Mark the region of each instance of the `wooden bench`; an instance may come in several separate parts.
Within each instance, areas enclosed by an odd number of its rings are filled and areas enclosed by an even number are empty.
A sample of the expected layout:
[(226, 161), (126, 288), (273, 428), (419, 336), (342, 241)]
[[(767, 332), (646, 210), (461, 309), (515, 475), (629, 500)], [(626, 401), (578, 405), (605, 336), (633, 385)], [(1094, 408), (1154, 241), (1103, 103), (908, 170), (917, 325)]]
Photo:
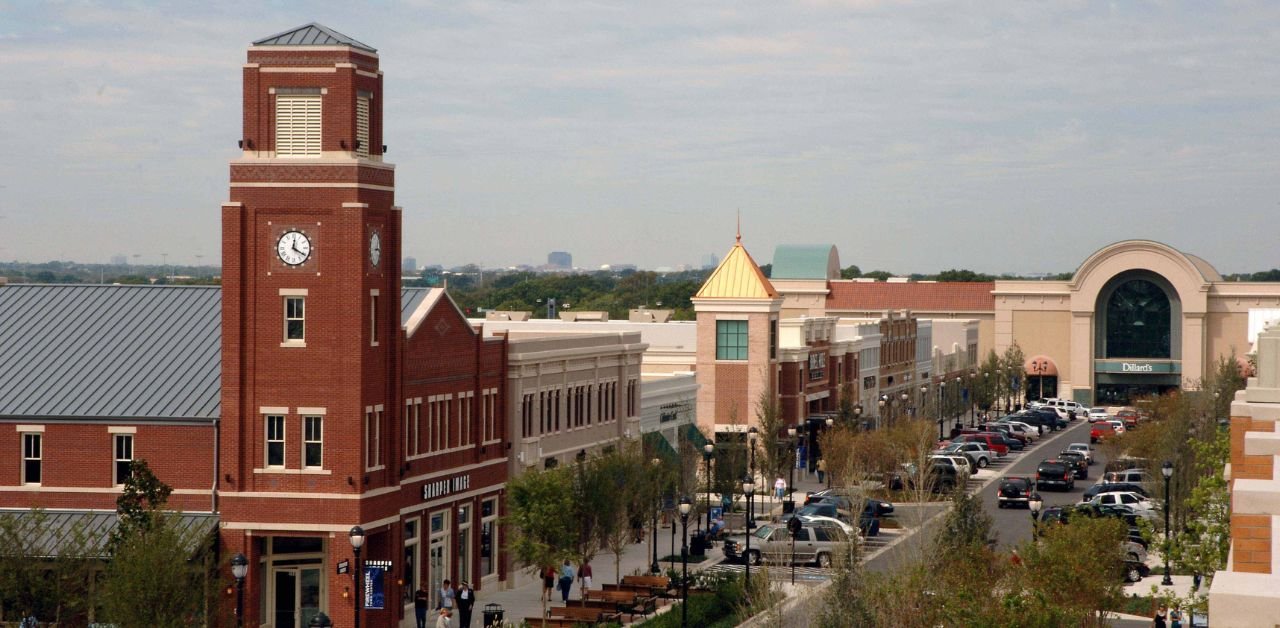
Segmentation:
[(665, 576), (643, 575), (627, 575), (622, 578), (622, 585), (647, 587), (651, 594), (668, 599), (679, 597), (679, 591), (673, 584), (670, 578)]
[(611, 602), (615, 604), (615, 610), (619, 615), (626, 614), (633, 620), (636, 615), (648, 616), (656, 611), (656, 597), (632, 590), (604, 589), (589, 590), (586, 595), (587, 601), (600, 601)]
[(621, 623), (619, 613), (614, 609), (591, 606), (567, 606), (549, 608), (550, 617), (558, 619), (569, 619), (589, 624), (594, 624), (612, 621)]
[(583, 624), (584, 622), (577, 620), (558, 618), (525, 617), (524, 622), (531, 628), (541, 628), (545, 626), (548, 628), (574, 628)]

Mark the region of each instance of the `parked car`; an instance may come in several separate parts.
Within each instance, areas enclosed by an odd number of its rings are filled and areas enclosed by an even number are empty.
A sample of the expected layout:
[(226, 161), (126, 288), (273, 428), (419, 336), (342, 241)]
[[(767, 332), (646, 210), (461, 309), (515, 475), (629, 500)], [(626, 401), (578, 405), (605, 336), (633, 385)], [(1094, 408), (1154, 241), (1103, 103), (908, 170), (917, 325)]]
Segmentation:
[(1116, 435), (1115, 427), (1107, 422), (1099, 422), (1093, 424), (1090, 430), (1090, 442), (1095, 443), (1112, 437)]
[(988, 449), (984, 443), (957, 442), (949, 445), (934, 453), (942, 455), (960, 454), (968, 457), (972, 465), (978, 469), (985, 468), (989, 465), (994, 456), (993, 452)]
[(1110, 424), (1114, 427), (1117, 434), (1123, 434), (1127, 432), (1127, 428), (1122, 420), (1114, 419), (1109, 419), (1105, 421)]
[(1041, 430), (1038, 426), (1034, 426), (1021, 421), (1013, 420), (1009, 417), (1005, 417), (1000, 421), (1009, 425), (1018, 433), (1024, 436), (1029, 443), (1033, 443), (1041, 437)]
[(847, 536), (858, 541), (862, 540), (859, 529), (854, 527), (843, 521), (834, 518), (817, 516), (804, 516), (800, 518), (804, 523), (825, 524), (841, 528)]
[(1026, 410), (1014, 415), (1019, 416), (1026, 415), (1038, 417), (1047, 423), (1046, 427), (1050, 427), (1055, 431), (1067, 427), (1069, 423), (1065, 416), (1059, 416), (1051, 407), (1044, 407)]
[(1037, 467), (1036, 480), (1036, 489), (1040, 490), (1049, 486), (1061, 487), (1065, 490), (1069, 491), (1074, 489), (1074, 472), (1069, 462), (1055, 459), (1049, 459), (1041, 462)]
[(848, 541), (849, 537), (840, 526), (819, 522), (806, 522), (801, 518), (802, 525), (796, 535), (794, 546), (791, 533), (784, 524), (763, 524), (754, 531), (750, 551), (745, 549), (745, 537), (740, 536), (727, 539), (722, 546), (727, 560), (734, 561), (744, 560), (756, 566), (765, 561), (787, 564), (796, 563), (814, 563), (821, 567), (829, 567), (836, 552), (841, 551), (842, 545)]
[(999, 433), (1006, 437), (1006, 440), (1012, 439), (1017, 440), (1019, 444), (1018, 448), (1010, 447), (1015, 450), (1026, 445), (1028, 441), (1026, 437), (1019, 430), (1017, 433), (1009, 423), (1002, 421), (998, 421), (984, 424), (980, 427), (988, 432)]
[(1134, 560), (1126, 560), (1124, 564), (1124, 578), (1127, 583), (1135, 583), (1139, 582), (1144, 578), (1150, 575), (1150, 567), (1143, 562)]
[(1093, 449), (1089, 443), (1072, 443), (1067, 446), (1067, 451), (1078, 451), (1084, 455), (1089, 465), (1093, 465), (1095, 461), (1093, 457)]
[(891, 515), (894, 511), (894, 505), (890, 502), (878, 499), (859, 496), (852, 493), (847, 489), (839, 488), (821, 490), (807, 495), (805, 505), (817, 503), (835, 503), (838, 508), (851, 512), (855, 511), (854, 504), (860, 502), (864, 505), (862, 509), (876, 516), (882, 516)]
[(1144, 469), (1133, 468), (1121, 471), (1114, 471), (1106, 473), (1103, 477), (1103, 482), (1108, 484), (1115, 483), (1124, 483), (1146, 485), (1150, 479), (1148, 475)]
[(1110, 492), (1133, 492), (1146, 498), (1150, 498), (1148, 492), (1142, 485), (1138, 484), (1124, 482), (1108, 483), (1104, 480), (1087, 489), (1083, 496), (1083, 501), (1088, 501), (1097, 495)]
[(1133, 428), (1137, 426), (1140, 417), (1136, 411), (1126, 409), (1118, 412), (1115, 417), (1116, 418), (1123, 421), (1127, 428)]
[(1155, 504), (1145, 497), (1137, 493), (1133, 492), (1120, 491), (1116, 492), (1101, 493), (1089, 499), (1087, 503), (1098, 505), (1106, 505), (1110, 506), (1123, 505), (1131, 506), (1136, 510), (1154, 510)]
[(949, 465), (932, 462), (923, 474), (919, 473), (915, 465), (911, 463), (903, 463), (902, 469), (891, 483), (892, 488), (897, 486), (896, 490), (909, 489), (916, 489), (916, 478), (923, 475), (922, 479), (931, 492), (938, 493), (950, 492), (959, 484), (960, 478), (955, 467)]
[(1010, 505), (1020, 504), (1029, 506), (1029, 500), (1034, 491), (1033, 481), (1025, 477), (1006, 477), (1000, 484), (998, 492), (998, 508), (1004, 508)]
[(988, 432), (981, 432), (971, 433), (964, 433), (957, 438), (962, 442), (976, 442), (983, 443), (998, 457), (1003, 457), (1008, 454), (1009, 448), (1002, 435)]
[(1058, 459), (1071, 463), (1074, 473), (1075, 479), (1088, 479), (1088, 463), (1083, 454), (1077, 451), (1065, 450), (1058, 455)]
[(970, 463), (969, 457), (959, 454), (933, 454), (930, 459), (943, 464), (949, 464), (956, 468), (958, 475), (968, 478), (976, 471)]
[(1088, 421), (1091, 423), (1101, 420), (1108, 420), (1110, 417), (1104, 407), (1093, 407), (1088, 409)]
[(846, 522), (847, 523), (852, 523), (853, 519), (850, 511), (839, 508), (836, 503), (824, 502), (816, 502), (800, 507), (793, 513), (797, 516), (819, 516), (835, 518)]

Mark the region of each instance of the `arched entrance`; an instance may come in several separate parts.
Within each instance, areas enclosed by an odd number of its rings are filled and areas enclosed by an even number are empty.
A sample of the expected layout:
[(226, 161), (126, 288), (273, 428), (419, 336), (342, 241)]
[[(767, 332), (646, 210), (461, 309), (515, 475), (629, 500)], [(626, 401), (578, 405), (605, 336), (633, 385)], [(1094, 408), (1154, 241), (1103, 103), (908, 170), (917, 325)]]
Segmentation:
[(1025, 360), (1024, 369), (1027, 384), (1025, 390), (1026, 397), (1028, 401), (1057, 396), (1059, 375), (1056, 363), (1049, 356), (1038, 355)]
[(1137, 397), (1159, 394), (1178, 387), (1181, 379), (1181, 304), (1177, 292), (1166, 278), (1150, 271), (1134, 270), (1115, 275), (1101, 290), (1097, 298), (1095, 341), (1095, 403), (1112, 405), (1129, 405)]

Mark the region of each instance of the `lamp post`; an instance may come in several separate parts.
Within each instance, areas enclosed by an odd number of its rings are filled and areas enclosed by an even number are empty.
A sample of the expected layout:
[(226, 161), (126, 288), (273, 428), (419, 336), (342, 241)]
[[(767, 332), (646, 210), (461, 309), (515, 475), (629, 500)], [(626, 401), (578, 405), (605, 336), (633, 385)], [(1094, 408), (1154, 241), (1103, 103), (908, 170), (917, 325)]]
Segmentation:
[[(820, 475), (825, 475), (825, 483), (828, 490), (831, 486), (831, 475), (829, 471), (826, 467), (825, 458), (826, 456), (825, 451), (819, 461), (822, 466), (820, 469)], [(829, 416), (825, 421), (827, 428), (830, 429), (834, 427), (835, 419)]]
[(355, 628), (359, 628), (361, 615), (360, 611), (364, 601), (362, 587), (362, 569), (360, 559), (361, 549), (365, 540), (365, 531), (358, 525), (352, 527), (349, 532), (349, 538), (354, 554), (354, 571), (355, 585), (354, 608), (354, 624)]
[(320, 612), (312, 618), (308, 624), (309, 628), (332, 628), (332, 622), (328, 616), (322, 612)]
[(938, 392), (935, 405), (937, 410), (939, 429), (939, 440), (944, 439), (943, 430), (943, 426), (944, 422), (942, 402), (945, 392), (945, 381), (938, 383)]
[(908, 402), (910, 398), (909, 392), (906, 390), (904, 390), (899, 394), (901, 405), (899, 412), (902, 416), (908, 416)]
[[(745, 583), (744, 588), (749, 596), (750, 589), (751, 557), (750, 551), (751, 535), (750, 516), (746, 525), (745, 523), (746, 533), (745, 550), (743, 554), (744, 562), (746, 566), (745, 571)], [(747, 500), (747, 509), (749, 514), (751, 510), (754, 492), (754, 479), (749, 475), (743, 477), (741, 489)]]
[(976, 371), (971, 370), (969, 373), (969, 385), (967, 390), (970, 402), (970, 428), (976, 423), (976, 395), (973, 394), (974, 381), (976, 377)]
[(962, 388), (963, 380), (961, 376), (956, 376), (954, 380), (954, 394), (957, 398), (957, 402), (955, 406), (950, 406), (950, 411), (956, 413), (954, 429), (958, 431), (963, 427), (962, 410)]
[[(652, 574), (659, 574), (661, 571), (658, 559), (658, 551), (657, 547), (658, 539), (658, 512), (660, 508), (661, 497), (659, 491), (655, 490), (655, 499), (652, 517), (652, 562), (650, 568)], [(654, 469), (655, 475), (655, 487), (656, 485), (656, 473), (657, 469), (661, 463), (660, 459), (655, 457), (651, 460), (651, 464)]]
[(243, 585), (248, 569), (248, 561), (243, 553), (237, 553), (231, 560), (231, 570), (236, 583), (236, 606), (235, 610), (236, 624), (237, 628), (243, 627)]
[(710, 532), (712, 523), (710, 505), (710, 497), (712, 489), (711, 461), (714, 451), (714, 445), (708, 442), (703, 449), (703, 454), (705, 463), (707, 483), (706, 500), (706, 529)]
[(688, 496), (684, 496), (680, 499), (679, 506), (679, 511), (682, 521), (682, 545), (681, 549), (682, 565), (682, 573), (681, 592), (682, 606), (681, 627), (687, 626), (688, 561), (688, 539), (687, 526), (689, 514), (692, 508), (692, 502)]
[[(794, 471), (799, 462), (798, 455), (796, 461), (790, 465), (787, 500), (784, 502), (783, 513), (794, 513), (794, 501), (792, 497), (794, 490)], [(799, 432), (795, 426), (787, 427), (788, 440), (789, 446), (794, 455), (797, 450), (797, 444), (796, 437)]]
[(1165, 522), (1164, 575), (1161, 585), (1170, 587), (1173, 583), (1171, 577), (1169, 558), (1172, 537), (1170, 526), (1170, 480), (1172, 476), (1174, 467), (1172, 461), (1166, 460), (1161, 467), (1161, 472), (1165, 482), (1165, 501), (1164, 508)]
[(1028, 500), (1029, 507), (1031, 514), (1033, 539), (1037, 536), (1039, 515), (1043, 506), (1043, 501), (1041, 497), (1038, 493), (1033, 493)]
[[(750, 452), (749, 461), (749, 472), (754, 481), (755, 473), (755, 457), (756, 443), (759, 433), (757, 428), (753, 426), (749, 428), (747, 434)], [(748, 514), (747, 531), (749, 535), (754, 522), (754, 516), (753, 501), (748, 499)]]
[(887, 403), (887, 395), (882, 395), (878, 401), (879, 411), (878, 419), (882, 419), (885, 415)]
[(856, 404), (853, 409), (855, 423), (860, 423), (860, 417), (863, 412), (863, 408), (861, 404)]
[(1039, 381), (1039, 388), (1038, 399), (1043, 399), (1044, 397), (1043, 392), (1044, 374), (1047, 370), (1048, 366), (1047, 360), (1043, 359), (1038, 359), (1031, 362)]

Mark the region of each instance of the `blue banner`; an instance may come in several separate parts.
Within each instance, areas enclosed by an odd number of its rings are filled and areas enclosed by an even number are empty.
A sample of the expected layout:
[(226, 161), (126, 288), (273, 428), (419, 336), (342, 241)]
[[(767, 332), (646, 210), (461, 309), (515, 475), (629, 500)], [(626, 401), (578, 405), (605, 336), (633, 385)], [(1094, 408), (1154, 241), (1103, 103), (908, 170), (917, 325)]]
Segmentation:
[(363, 608), (371, 610), (380, 610), (385, 608), (385, 585), (384, 578), (391, 565), (390, 561), (369, 560), (363, 565)]

